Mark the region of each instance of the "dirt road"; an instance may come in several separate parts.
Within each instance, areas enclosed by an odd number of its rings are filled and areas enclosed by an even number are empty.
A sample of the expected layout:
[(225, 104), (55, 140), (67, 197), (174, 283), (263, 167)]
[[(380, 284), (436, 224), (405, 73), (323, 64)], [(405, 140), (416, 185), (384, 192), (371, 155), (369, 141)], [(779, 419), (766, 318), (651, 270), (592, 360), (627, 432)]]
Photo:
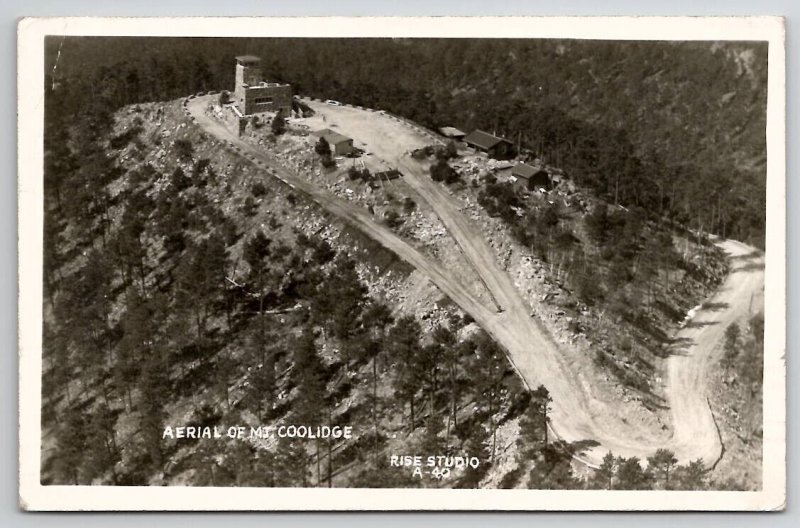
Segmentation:
[(709, 370), (719, 360), (720, 344), (724, 339), (725, 330), (732, 323), (748, 319), (763, 306), (764, 272), (764, 257), (750, 246), (731, 240), (725, 240), (718, 245), (729, 254), (731, 261), (731, 272), (716, 294), (706, 301), (690, 323), (675, 336), (677, 344), (675, 353), (668, 358), (666, 392), (671, 411), (672, 422), (675, 433), (672, 444), (676, 452), (713, 463), (719, 455), (721, 446), (712, 414), (705, 395)]
[(424, 273), (446, 294), (461, 306), (468, 307), (467, 311), (478, 320), (490, 319), (494, 314), (460, 284), (449, 279), (447, 270), (443, 269), (439, 264), (432, 261), (399, 237), (387, 227), (379, 223), (364, 209), (357, 205), (337, 197), (331, 193), (313, 185), (276, 162), (256, 146), (241, 139), (227, 128), (219, 121), (205, 114), (204, 110), (210, 99), (199, 97), (188, 101), (187, 110), (201, 128), (216, 138), (234, 146), (239, 154), (249, 161), (262, 168), (266, 167), (276, 177), (291, 187), (305, 194), (334, 215), (345, 220), (416, 268)]
[(634, 424), (626, 422), (614, 412), (614, 407), (623, 403), (606, 401), (581, 378), (576, 359), (558, 347), (530, 314), (531, 310), (520, 294), (508, 273), (501, 268), (483, 232), (460, 211), (461, 203), (441, 186), (432, 181), (425, 167), (406, 155), (410, 151), (430, 143), (431, 139), (391, 116), (344, 106), (332, 106), (312, 101), (307, 103), (317, 112), (318, 123), (308, 123), (311, 128), (336, 126), (336, 130), (354, 139), (354, 143), (401, 170), (407, 183), (431, 205), (461, 249), (468, 264), (473, 266), (502, 312), (489, 319), (481, 326), (506, 349), (510, 360), (526, 383), (532, 388), (544, 383), (553, 397), (552, 418), (554, 432), (566, 441), (596, 440), (603, 446), (588, 453), (586, 458), (593, 463), (598, 463), (607, 450), (628, 456), (646, 456), (669, 442), (669, 433), (664, 431), (646, 431)]
[[(725, 322), (741, 315), (742, 296), (754, 295), (763, 285), (763, 271), (760, 281), (742, 273), (733, 273), (721, 291), (716, 306), (730, 305), (731, 309), (725, 308), (702, 315), (708, 323), (720, 322), (696, 328), (697, 332), (684, 336), (697, 342), (669, 363), (667, 398), (673, 406), (673, 430), (652, 430), (629, 423), (620, 416), (619, 410), (624, 402), (604, 400), (582, 377), (568, 351), (558, 346), (530, 315), (530, 310), (508, 274), (502, 270), (482, 232), (461, 213), (459, 201), (430, 179), (422, 166), (405, 155), (410, 150), (429, 143), (430, 139), (389, 116), (343, 106), (337, 107), (311, 102), (318, 115), (305, 121), (313, 130), (330, 127), (353, 138), (355, 144), (401, 169), (408, 183), (432, 206), (462, 250), (466, 261), (474, 267), (502, 311), (482, 303), (449, 275), (439, 264), (424, 256), (358, 206), (338, 198), (283, 168), (256, 147), (240, 139), (223, 125), (203, 112), (209, 100), (199, 97), (190, 101), (187, 108), (198, 124), (209, 133), (237, 147), (243, 156), (271, 169), (274, 175), (292, 187), (305, 193), (331, 213), (347, 221), (421, 271), (502, 345), (523, 380), (532, 388), (544, 383), (553, 397), (552, 421), (555, 434), (568, 441), (593, 440), (600, 444), (586, 453), (588, 463), (597, 463), (608, 450), (620, 455), (646, 457), (660, 447), (672, 448), (681, 461), (702, 457), (707, 462), (715, 461), (720, 450), (719, 440), (706, 400), (702, 373), (711, 360), (709, 356), (719, 338), (716, 325), (724, 332)], [(745, 251), (739, 244), (730, 242), (736, 251)]]

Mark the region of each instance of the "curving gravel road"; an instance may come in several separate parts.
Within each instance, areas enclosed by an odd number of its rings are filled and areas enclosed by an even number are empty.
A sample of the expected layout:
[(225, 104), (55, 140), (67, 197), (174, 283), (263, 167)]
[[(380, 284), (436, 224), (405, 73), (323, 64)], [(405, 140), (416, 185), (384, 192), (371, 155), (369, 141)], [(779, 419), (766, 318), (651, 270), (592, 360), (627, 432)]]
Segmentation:
[(709, 463), (715, 462), (721, 454), (722, 446), (706, 395), (708, 372), (720, 358), (721, 348), (726, 328), (732, 323), (748, 319), (763, 306), (764, 274), (764, 256), (752, 247), (733, 240), (725, 240), (717, 243), (730, 257), (731, 271), (722, 285), (697, 313), (691, 322), (674, 336), (676, 342), (688, 345), (677, 345), (674, 353), (667, 360), (667, 379), (666, 392), (671, 414), (674, 433), (671, 446), (682, 459), (700, 458)]
[[(584, 462), (594, 465), (609, 449), (617, 455), (647, 457), (660, 447), (672, 448), (681, 462), (701, 458), (710, 464), (720, 456), (721, 445), (705, 394), (705, 373), (713, 360), (712, 353), (729, 323), (745, 315), (751, 302), (757, 302), (763, 289), (763, 259), (750, 258), (747, 267), (733, 271), (710, 304), (716, 308), (700, 312), (692, 325), (678, 334), (689, 346), (669, 359), (666, 395), (673, 416), (671, 430), (647, 430), (627, 422), (618, 414), (623, 402), (602, 400), (578, 375), (569, 356), (530, 315), (530, 310), (509, 276), (499, 265), (490, 246), (480, 230), (459, 209), (459, 201), (429, 178), (423, 166), (405, 155), (410, 149), (430, 143), (430, 139), (390, 116), (344, 106), (337, 107), (306, 101), (318, 114), (316, 128), (334, 125), (338, 131), (354, 138), (356, 144), (398, 167), (407, 181), (434, 209), (503, 311), (487, 306), (451, 277), (441, 265), (422, 254), (372, 217), (366, 210), (313, 185), (280, 165), (254, 145), (239, 138), (221, 123), (204, 114), (209, 98), (197, 98), (189, 101), (186, 108), (197, 124), (210, 134), (236, 147), (242, 156), (262, 167), (267, 167), (274, 176), (307, 195), (331, 213), (347, 221), (422, 272), (505, 348), (511, 361), (526, 384), (532, 387), (545, 384), (553, 397), (552, 425), (555, 434), (567, 441), (593, 440), (600, 445), (585, 452)], [(752, 253), (753, 249), (732, 240), (720, 244), (735, 257)]]

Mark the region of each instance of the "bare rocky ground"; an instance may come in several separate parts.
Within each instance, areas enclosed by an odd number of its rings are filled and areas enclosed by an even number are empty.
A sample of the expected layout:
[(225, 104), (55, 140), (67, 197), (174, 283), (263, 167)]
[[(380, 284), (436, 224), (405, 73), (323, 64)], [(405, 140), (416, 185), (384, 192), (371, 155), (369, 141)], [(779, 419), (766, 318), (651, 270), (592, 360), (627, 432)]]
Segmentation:
[[(462, 152), (463, 156), (452, 164), (462, 172), (465, 183), (448, 186), (447, 191), (462, 203), (462, 212), (479, 226), (495, 253), (497, 260), (509, 274), (531, 310), (548, 332), (569, 356), (572, 371), (583, 385), (592, 387), (596, 394), (605, 394), (609, 401), (620, 401), (634, 404), (618, 406), (619, 413), (629, 423), (640, 424), (644, 427), (665, 427), (664, 417), (642, 405), (643, 398), (639, 392), (626, 387), (592, 363), (592, 347), (602, 343), (593, 342), (584, 332), (577, 332), (571, 329), (573, 322), (585, 326), (590, 321), (602, 320), (604, 314), (583, 305), (578, 311), (564, 309), (562, 304), (570, 298), (570, 293), (565, 290), (557, 268), (553, 265), (543, 262), (514, 239), (501, 219), (489, 217), (485, 210), (477, 201), (477, 188), (469, 183), (474, 179), (479, 180), (487, 174), (496, 174), (495, 161), (479, 155)], [(570, 181), (544, 199), (563, 200), (567, 206), (586, 203), (584, 197), (575, 191)], [(510, 177), (509, 170), (502, 170), (497, 177), (499, 182)]]
[[(231, 279), (240, 278), (247, 265), (241, 261), (242, 242), (257, 229), (268, 229), (279, 238), (286, 238), (297, 229), (306, 234), (318, 236), (349, 253), (353, 242), (347, 240), (340, 227), (305, 199), (293, 205), (287, 198), (293, 192), (248, 163), (231, 156), (221, 143), (190, 127), (177, 102), (144, 104), (127, 108), (127, 114), (117, 122), (115, 132), (120, 133), (132, 126), (130, 122), (138, 116), (145, 120), (144, 137), (166, 139), (178, 135), (193, 140), (198, 157), (209, 158), (224, 184), (218, 187), (209, 187), (203, 191), (212, 203), (218, 204), (226, 214), (239, 216), (237, 212), (251, 194), (252, 185), (258, 181), (268, 188), (267, 196), (255, 198), (257, 212), (252, 218), (244, 219), (244, 234), (231, 251), (231, 260), (240, 264), (234, 266)], [(358, 270), (361, 277), (367, 279), (371, 292), (403, 307), (410, 314), (432, 314), (436, 309), (435, 303), (445, 304), (434, 285), (413, 270), (407, 269), (403, 273), (383, 270), (359, 259)], [(367, 206), (387, 202), (387, 194), (404, 197), (411, 193), (393, 181), (396, 188), (366, 192), (364, 184), (347, 181), (344, 167), (323, 176), (318, 168), (308, 177), (339, 195)], [(446, 232), (430, 210), (416, 208), (404, 223), (413, 224), (402, 233), (430, 251), (438, 251), (442, 244), (439, 239), (446, 237)], [(131, 149), (119, 157), (120, 164), (150, 164), (163, 176), (153, 184), (151, 195), (155, 198), (169, 183), (169, 165), (165, 162), (166, 144), (150, 149)], [(312, 149), (305, 136), (288, 134), (277, 143), (270, 143), (265, 147), (291, 167), (293, 162), (301, 169), (307, 157), (291, 149), (299, 144)], [(128, 184), (123, 178), (109, 185), (113, 197)], [(190, 173), (190, 165), (184, 164), (184, 171)], [(264, 139), (253, 139), (262, 146)], [(362, 194), (355, 193), (361, 187)]]
[(755, 392), (746, 387), (738, 387), (741, 381), (716, 371), (710, 381), (709, 397), (726, 453), (709, 475), (719, 487), (726, 488), (750, 490), (759, 490), (762, 486), (762, 474), (763, 446), (761, 425), (763, 421), (763, 401), (760, 390)]
[[(118, 113), (115, 134), (123, 133), (138, 122), (142, 128), (141, 142), (132, 144), (120, 153), (119, 164), (129, 169), (150, 165), (161, 177), (152, 182), (151, 197), (155, 198), (167, 188), (176, 161), (169, 156), (168, 147), (176, 138), (189, 139), (193, 143), (197, 158), (208, 158), (218, 177), (219, 185), (212, 185), (203, 190), (207, 198), (236, 220), (243, 234), (238, 242), (228, 250), (232, 264), (229, 278), (236, 283), (244, 279), (247, 265), (241, 258), (244, 243), (257, 229), (267, 230), (274, 241), (291, 241), (297, 231), (326, 240), (337, 251), (368, 256), (357, 259), (357, 272), (369, 289), (369, 294), (386, 302), (395, 311), (395, 316), (412, 315), (422, 323), (423, 332), (428, 333), (436, 326), (463, 319), (464, 313), (442, 293), (426, 276), (402, 263), (385, 266), (385, 261), (374, 262), (368, 257), (374, 247), (336, 222), (310, 202), (296, 195), (291, 189), (229, 152), (222, 143), (210, 137), (189, 123), (178, 102), (136, 105)], [(309, 159), (301, 149), (314, 150), (308, 138), (293, 128), (274, 143), (252, 133), (250, 139), (265, 146), (288, 166), (299, 170), (338, 195), (366, 206), (399, 200), (414, 194), (401, 182), (393, 183), (393, 187), (366, 192), (364, 184), (347, 180), (344, 166), (329, 174), (304, 165)], [(456, 248), (433, 213), (423, 205), (404, 215), (400, 233), (426, 252), (443, 260), (460, 258)], [(221, 408), (226, 404), (213, 386), (189, 397), (182, 398), (169, 408), (166, 423), (189, 423), (193, 418), (199, 402), (215, 401)], [(382, 428), (396, 431), (389, 441), (390, 450), (404, 451), (410, 440), (403, 431), (402, 416), (387, 415), (382, 418)], [(364, 400), (368, 385), (366, 372), (353, 373), (355, 389), (339, 411)], [(267, 194), (255, 199), (255, 213), (249, 217), (241, 213), (257, 182), (266, 186)], [(192, 483), (192, 470), (154, 480), (153, 484), (183, 485)], [(138, 425), (132, 413), (118, 423), (121, 439), (134, 434)], [(230, 392), (233, 401), (237, 400), (249, 381), (246, 376), (235, 381)], [(111, 195), (117, 195), (131, 184), (125, 176), (109, 185)], [(223, 352), (237, 358), (244, 343), (232, 341)], [(329, 363), (335, 361), (339, 351), (324, 346), (323, 355)], [(178, 451), (173, 460), (179, 460), (192, 454), (195, 449), (187, 445)], [(156, 260), (164, 253), (159, 244), (152, 243), (149, 258)], [(469, 324), (458, 332), (462, 339), (477, 330), (477, 325)], [(281, 324), (291, 325), (292, 313), (274, 315)], [(336, 475), (341, 484), (356, 468), (352, 467)], [(382, 382), (378, 391), (389, 398), (391, 390), (389, 383)], [(242, 422), (259, 425), (254, 415), (243, 415)], [(262, 447), (269, 447), (269, 440), (253, 440)], [(187, 175), (191, 173), (191, 163), (182, 167)], [(119, 206), (110, 216), (117, 219), (121, 210)], [(117, 310), (115, 320), (123, 315)]]
[[(322, 167), (313, 149), (317, 138), (308, 133), (325, 124), (321, 120), (305, 119), (288, 119), (288, 131), (276, 138), (272, 133), (268, 124), (256, 127), (249, 123), (242, 138), (265, 150), (282, 164), (310, 182), (331, 192), (340, 198), (353, 202), (370, 211), (376, 219), (385, 221), (388, 211), (398, 213), (401, 224), (394, 230), (423, 253), (443, 263), (477, 297), (489, 303), (487, 294), (475, 272), (465, 263), (462, 253), (437, 216), (424, 199), (420, 198), (402, 179), (378, 181), (374, 186), (349, 178), (347, 172), (351, 166), (368, 169), (372, 174), (394, 168), (388, 163), (371, 154), (356, 158), (336, 157), (337, 166), (331, 169)], [(225, 122), (229, 128), (235, 127), (233, 111), (213, 105), (207, 113)], [(407, 203), (414, 204), (409, 209)]]

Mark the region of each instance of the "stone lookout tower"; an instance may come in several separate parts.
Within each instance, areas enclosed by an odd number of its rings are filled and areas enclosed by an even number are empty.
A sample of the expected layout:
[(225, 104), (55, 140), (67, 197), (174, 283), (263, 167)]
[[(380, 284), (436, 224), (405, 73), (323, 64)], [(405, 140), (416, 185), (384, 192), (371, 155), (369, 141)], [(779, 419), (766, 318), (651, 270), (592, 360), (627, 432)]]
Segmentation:
[(282, 111), (285, 116), (290, 116), (292, 104), (292, 92), (291, 85), (281, 83), (264, 81), (259, 57), (251, 55), (236, 56), (236, 68), (234, 97), (237, 105), (242, 114), (247, 115), (265, 112), (275, 112)]

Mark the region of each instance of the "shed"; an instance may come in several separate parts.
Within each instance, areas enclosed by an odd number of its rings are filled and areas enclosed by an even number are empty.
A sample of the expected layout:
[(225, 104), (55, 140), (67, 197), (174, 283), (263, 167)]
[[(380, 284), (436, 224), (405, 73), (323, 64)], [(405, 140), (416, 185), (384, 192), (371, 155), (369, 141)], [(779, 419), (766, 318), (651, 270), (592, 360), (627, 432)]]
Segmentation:
[(540, 189), (550, 190), (551, 184), (551, 180), (550, 176), (546, 170), (523, 163), (519, 163), (512, 168), (512, 176), (516, 179), (515, 183), (529, 190)]
[(330, 146), (332, 155), (349, 155), (353, 150), (353, 139), (350, 138), (330, 129), (324, 129), (311, 133), (315, 136), (324, 138)]
[(511, 168), (515, 165), (511, 161), (505, 160), (498, 160), (500, 161), (495, 161), (489, 165), (489, 169), (496, 171), (503, 171)]
[(439, 128), (439, 132), (444, 136), (451, 139), (459, 141), (463, 140), (466, 135), (466, 133), (456, 128), (447, 126)]
[(465, 137), (464, 141), (469, 146), (479, 151), (487, 153), (490, 157), (499, 159), (508, 157), (513, 146), (511, 142), (503, 138), (498, 137), (481, 130), (476, 129)]

